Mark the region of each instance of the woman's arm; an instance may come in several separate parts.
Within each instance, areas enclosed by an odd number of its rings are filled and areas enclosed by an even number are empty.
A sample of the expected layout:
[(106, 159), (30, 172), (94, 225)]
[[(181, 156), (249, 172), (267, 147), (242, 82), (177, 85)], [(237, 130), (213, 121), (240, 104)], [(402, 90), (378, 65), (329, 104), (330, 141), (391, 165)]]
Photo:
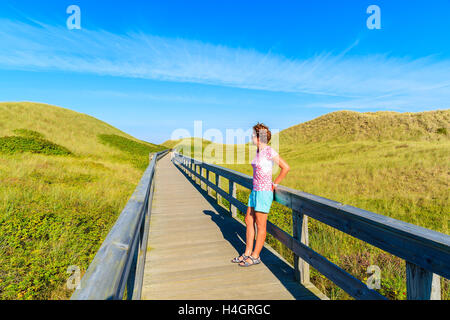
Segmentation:
[[(275, 179), (274, 184), (278, 185), (285, 177), (290, 170), (290, 166), (286, 163), (286, 161), (279, 156), (278, 154), (277, 156), (273, 158), (273, 161), (278, 164), (281, 169), (281, 171), (277, 178)], [(275, 186), (273, 186), (273, 191), (275, 190)]]

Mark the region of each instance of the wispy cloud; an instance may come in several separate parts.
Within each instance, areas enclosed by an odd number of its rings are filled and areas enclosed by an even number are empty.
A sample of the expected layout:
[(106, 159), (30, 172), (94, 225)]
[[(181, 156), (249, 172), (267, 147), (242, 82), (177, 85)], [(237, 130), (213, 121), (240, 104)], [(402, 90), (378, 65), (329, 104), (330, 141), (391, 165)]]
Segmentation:
[(404, 109), (420, 107), (433, 108), (447, 108), (450, 100), (450, 61), (431, 56), (418, 59), (399, 58), (382, 55), (356, 56), (347, 53), (358, 44), (358, 40), (341, 54), (322, 53), (306, 59), (291, 59), (270, 53), (263, 53), (252, 50), (214, 45), (193, 40), (164, 38), (142, 33), (114, 34), (106, 31), (90, 30), (70, 31), (63, 27), (0, 20), (0, 68), (39, 71), (53, 70), (179, 82), (188, 82), (268, 91), (311, 94), (329, 97), (331, 103), (321, 104), (322, 107), (339, 108), (380, 107)]

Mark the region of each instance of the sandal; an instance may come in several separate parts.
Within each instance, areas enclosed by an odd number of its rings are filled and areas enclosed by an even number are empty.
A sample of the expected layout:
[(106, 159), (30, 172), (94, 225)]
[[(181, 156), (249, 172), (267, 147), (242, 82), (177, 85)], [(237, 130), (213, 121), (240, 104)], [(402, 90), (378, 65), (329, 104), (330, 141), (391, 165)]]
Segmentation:
[[(232, 263), (239, 263), (244, 261), (250, 256), (246, 256), (244, 252), (242, 255), (231, 260)], [(238, 259), (242, 257), (242, 258), (244, 259), (240, 260)]]
[(247, 267), (259, 264), (261, 263), (261, 261), (260, 257), (256, 258), (255, 258), (250, 255), (250, 256), (247, 257), (253, 262), (251, 263), (250, 263), (244, 260), (245, 261), (240, 261), (245, 263), (243, 264), (245, 265), (239, 264), (239, 266), (243, 267)]

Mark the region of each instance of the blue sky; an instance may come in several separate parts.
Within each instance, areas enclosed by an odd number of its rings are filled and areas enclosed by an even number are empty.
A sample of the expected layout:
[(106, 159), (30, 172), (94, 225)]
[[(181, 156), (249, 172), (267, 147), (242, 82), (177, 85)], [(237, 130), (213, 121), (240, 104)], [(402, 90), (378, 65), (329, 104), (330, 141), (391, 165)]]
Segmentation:
[[(36, 101), (57, 105), (94, 116), (144, 140), (160, 143), (170, 138), (174, 129), (185, 128), (193, 132), (193, 120), (202, 120), (204, 129), (247, 129), (258, 121), (280, 130), (336, 110), (412, 112), (450, 108), (450, 0), (417, 1), (339, 0), (329, 1), (210, 1), (72, 0), (1, 0), (0, 5), (0, 101)], [(378, 5), (381, 10), (381, 30), (369, 30), (366, 25), (368, 5)], [(77, 4), (81, 10), (81, 30), (68, 30), (66, 7)]]

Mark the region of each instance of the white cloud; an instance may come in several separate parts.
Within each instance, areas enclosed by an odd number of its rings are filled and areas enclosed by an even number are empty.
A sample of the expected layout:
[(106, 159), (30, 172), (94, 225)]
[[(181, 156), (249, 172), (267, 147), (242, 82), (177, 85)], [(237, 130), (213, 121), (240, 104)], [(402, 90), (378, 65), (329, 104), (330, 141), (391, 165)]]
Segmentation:
[[(0, 68), (42, 71), (52, 70), (180, 82), (187, 82), (279, 92), (304, 93), (330, 97), (330, 103), (319, 105), (323, 107), (338, 108), (396, 107), (400, 109), (415, 107), (438, 108), (448, 108), (447, 104), (450, 99), (450, 61), (427, 56), (421, 59), (395, 58), (384, 55), (350, 56), (345, 52), (339, 55), (321, 54), (305, 59), (292, 60), (282, 56), (182, 39), (172, 39), (138, 33), (119, 35), (105, 31), (77, 30), (70, 31), (63, 27), (0, 20)], [(341, 99), (337, 103), (331, 102), (334, 97)], [(357, 40), (347, 51), (358, 45)]]

